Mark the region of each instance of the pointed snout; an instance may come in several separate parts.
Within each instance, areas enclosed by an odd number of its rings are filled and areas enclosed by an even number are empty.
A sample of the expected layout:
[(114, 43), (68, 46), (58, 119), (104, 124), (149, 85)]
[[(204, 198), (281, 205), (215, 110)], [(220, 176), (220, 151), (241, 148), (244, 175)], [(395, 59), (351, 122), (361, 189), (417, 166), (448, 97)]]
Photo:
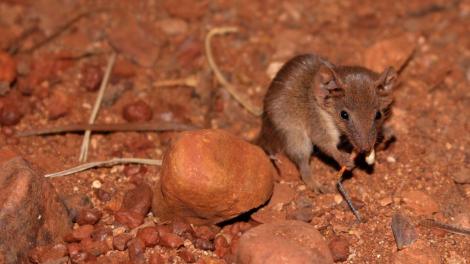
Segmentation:
[(367, 154), (371, 152), (376, 142), (376, 137), (377, 137), (376, 133), (374, 129), (364, 129), (362, 130), (358, 130), (354, 142), (355, 147), (358, 152)]

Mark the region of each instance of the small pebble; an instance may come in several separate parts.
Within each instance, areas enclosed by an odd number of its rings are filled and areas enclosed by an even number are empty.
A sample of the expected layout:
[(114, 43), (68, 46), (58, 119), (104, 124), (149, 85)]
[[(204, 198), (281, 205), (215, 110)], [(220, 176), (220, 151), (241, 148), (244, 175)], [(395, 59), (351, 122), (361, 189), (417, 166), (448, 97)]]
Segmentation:
[(194, 246), (199, 249), (206, 250), (214, 250), (214, 245), (211, 241), (199, 238), (197, 238), (194, 243)]
[(102, 215), (101, 211), (97, 210), (99, 209), (94, 209), (84, 208), (80, 210), (79, 211), (75, 219), (75, 222), (80, 225), (93, 225), (95, 224), (101, 219)]
[(125, 105), (122, 112), (123, 118), (129, 122), (143, 122), (151, 120), (153, 115), (153, 112), (149, 105), (142, 100), (141, 100), (136, 101), (136, 102)]
[(95, 189), (95, 193), (100, 201), (105, 202), (110, 201), (112, 197), (110, 193), (100, 188), (101, 189)]
[(329, 247), (335, 262), (340, 262), (345, 261), (348, 259), (349, 253), (349, 243), (347, 239), (342, 237), (336, 236), (338, 237), (335, 237), (329, 242), (328, 247)]
[(386, 161), (387, 159), (387, 162), (391, 163), (395, 163), (396, 161), (396, 159), (392, 156), (387, 156)]
[(102, 185), (100, 181), (98, 180), (94, 180), (92, 183), (92, 188), (96, 189), (100, 189)]
[(82, 86), (88, 91), (91, 92), (97, 91), (99, 88), (103, 77), (103, 73), (102, 68), (94, 65), (85, 65), (82, 70), (82, 78), (80, 84)]
[(150, 257), (149, 259), (149, 263), (152, 264), (166, 264), (168, 263), (164, 257), (159, 253), (158, 252), (154, 252)]
[(70, 257), (71, 256), (72, 256), (80, 252), (80, 247), (79, 243), (69, 243), (65, 246), (67, 247), (67, 251)]
[(171, 233), (164, 233), (160, 234), (160, 240), (159, 244), (166, 247), (173, 248), (178, 248), (182, 246), (184, 242), (184, 240), (175, 234)]
[(146, 247), (152, 247), (158, 244), (159, 240), (159, 236), (158, 229), (155, 227), (151, 226), (149, 227), (145, 227), (138, 230), (136, 237), (143, 241)]
[[(217, 227), (213, 226), (194, 226), (194, 230), (196, 237), (208, 240), (213, 240), (218, 232), (220, 231)], [(237, 223), (233, 225), (235, 226), (236, 224), (237, 231), (234, 231), (238, 233), (239, 231), (239, 224), (238, 226)]]
[(0, 109), (0, 125), (5, 126), (11, 126), (15, 125), (19, 123), (23, 116), (17, 107), (16, 107), (12, 104), (5, 104), (3, 108)]
[(113, 237), (113, 247), (118, 250), (123, 251), (126, 249), (127, 249), (127, 244), (132, 238), (133, 237), (129, 234), (127, 233), (123, 233)]
[(108, 227), (104, 226), (98, 227), (95, 226), (95, 230), (92, 232), (91, 237), (93, 240), (98, 241), (106, 241), (108, 237), (111, 237), (112, 235), (112, 229)]
[(87, 239), (83, 239), (80, 243), (80, 246), (82, 251), (94, 256), (99, 256), (106, 253), (109, 249), (105, 241), (95, 241), (90, 238), (85, 238)]
[(144, 254), (145, 250), (145, 246), (144, 242), (137, 238), (133, 238), (128, 244), (128, 252), (131, 263), (136, 264), (142, 264), (146, 263)]
[(218, 256), (222, 258), (223, 257), (228, 253), (229, 249), (229, 245), (225, 237), (221, 235), (220, 235), (216, 237), (214, 241), (215, 253)]
[(179, 252), (178, 251), (178, 256), (183, 259), (186, 263), (192, 263), (196, 262), (196, 257), (192, 253), (187, 250), (183, 250)]
[(144, 221), (145, 215), (143, 215), (139, 213), (130, 211), (119, 210), (119, 211), (114, 214), (115, 220), (120, 223), (129, 227), (130, 228), (135, 228), (142, 224)]
[(191, 225), (188, 224), (180, 221), (176, 221), (172, 223), (172, 232), (180, 236), (182, 236), (188, 233), (193, 234), (194, 234), (194, 232), (191, 226)]
[(94, 230), (94, 227), (91, 225), (82, 225), (84, 226), (80, 226), (64, 237), (64, 240), (67, 242), (78, 242), (84, 239), (89, 238)]

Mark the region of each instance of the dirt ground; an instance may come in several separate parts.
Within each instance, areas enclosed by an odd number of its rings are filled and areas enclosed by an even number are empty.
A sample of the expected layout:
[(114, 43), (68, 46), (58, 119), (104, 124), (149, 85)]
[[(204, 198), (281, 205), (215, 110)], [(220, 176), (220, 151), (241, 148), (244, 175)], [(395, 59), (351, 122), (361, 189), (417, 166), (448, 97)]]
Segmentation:
[[(353, 176), (343, 183), (351, 196), (364, 204), (360, 211), (366, 221), (351, 228), (355, 218), (348, 209), (336, 204), (337, 193), (319, 194), (303, 191), (314, 203), (314, 216), (312, 222), (328, 240), (339, 235), (348, 241), (350, 250), (346, 263), (389, 263), (397, 250), (390, 226), (391, 216), (398, 211), (405, 211), (415, 223), (427, 217), (408, 209), (400, 197), (409, 190), (420, 190), (438, 204), (438, 211), (430, 217), (446, 223), (455, 223), (457, 215), (470, 217), (470, 184), (455, 183), (454, 178), (469, 172), (470, 149), (470, 3), (466, 1), (401, 1), (288, 1), (224, 1), (180, 1), (162, 0), (124, 1), (46, 0), (5, 0), (0, 2), (0, 45), (16, 59), (17, 76), (12, 88), (0, 97), (0, 107), (12, 106), (21, 118), (17, 124), (1, 126), (0, 145), (11, 145), (27, 159), (46, 172), (55, 172), (77, 165), (83, 134), (73, 133), (46, 136), (16, 137), (16, 132), (37, 128), (88, 122), (97, 93), (84, 88), (84, 77), (89, 67), (102, 74), (113, 49), (119, 54), (109, 84), (122, 90), (111, 95), (99, 113), (96, 123), (125, 123), (123, 107), (140, 99), (150, 106), (153, 120), (189, 123), (206, 128), (221, 128), (248, 140), (254, 139), (260, 128), (260, 118), (251, 114), (232, 98), (216, 79), (207, 62), (204, 47), (204, 38), (210, 29), (222, 26), (237, 26), (240, 32), (214, 37), (213, 48), (215, 60), (229, 81), (259, 107), (273, 74), (279, 66), (293, 56), (302, 53), (318, 53), (338, 64), (357, 64), (381, 68), (380, 57), (391, 58), (384, 64), (394, 64), (396, 56), (400, 58), (400, 84), (396, 90), (393, 115), (389, 122), (397, 139), (386, 149), (377, 153), (377, 162), (373, 171), (355, 170)], [(115, 157), (135, 157), (161, 159), (176, 132), (118, 132), (92, 135), (88, 161), (103, 160)], [(102, 189), (119, 197), (132, 187), (133, 177), (125, 176), (123, 165), (112, 168), (101, 168), (51, 180), (60, 195), (81, 194), (89, 196), (97, 208), (104, 208), (92, 186), (98, 179)], [(470, 237), (418, 227), (420, 238), (439, 254), (442, 263), (467, 263), (470, 259)], [(336, 179), (336, 169), (312, 157), (312, 171), (323, 184), (334, 186)], [(80, 13), (87, 14), (42, 45), (37, 45)], [(196, 84), (162, 86), (160, 81), (182, 79), (194, 76)], [(146, 166), (146, 181), (154, 184), (159, 178), (159, 166)], [(113, 251), (109, 253), (127, 259), (126, 252)], [(196, 254), (214, 255), (212, 251), (198, 250)], [(162, 254), (174, 254), (174, 250), (159, 249)], [(29, 29), (34, 29), (23, 38), (18, 37)]]

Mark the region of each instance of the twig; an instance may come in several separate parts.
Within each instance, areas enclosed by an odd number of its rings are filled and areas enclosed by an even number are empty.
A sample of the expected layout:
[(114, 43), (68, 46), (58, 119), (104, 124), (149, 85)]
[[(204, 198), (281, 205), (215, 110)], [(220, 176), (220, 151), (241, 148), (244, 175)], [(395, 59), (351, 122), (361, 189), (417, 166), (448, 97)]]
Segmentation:
[(162, 162), (161, 160), (148, 159), (134, 158), (112, 158), (114, 159), (103, 161), (99, 161), (82, 164), (78, 166), (62, 171), (54, 173), (46, 174), (45, 177), (53, 178), (54, 177), (59, 177), (68, 175), (87, 170), (91, 168), (100, 167), (109, 167), (120, 164), (132, 163), (152, 165), (161, 166)]
[(19, 50), (18, 52), (30, 53), (40, 48), (54, 39), (58, 37), (72, 26), (83, 18), (87, 17), (94, 13), (101, 12), (104, 10), (95, 10), (97, 11), (86, 12), (79, 14), (67, 22), (63, 25), (62, 25), (50, 35), (48, 36), (31, 47), (23, 51), (24, 50)]
[[(113, 53), (109, 59), (105, 74), (98, 93), (93, 110), (88, 123), (92, 124), (95, 120), (99, 110), (103, 96), (109, 80), (110, 75), (116, 59), (116, 53)], [(84, 136), (82, 143), (80, 155), (79, 162), (85, 162), (87, 159), (88, 149), (91, 132), (90, 130), (86, 130)]]
[(198, 84), (198, 80), (196, 76), (189, 76), (189, 77), (181, 79), (174, 79), (158, 81), (154, 82), (153, 85), (155, 87), (160, 87), (177, 86), (181, 86), (196, 87)]
[(218, 35), (223, 34), (236, 32), (239, 30), (234, 27), (221, 27), (219, 28), (214, 28), (210, 30), (205, 39), (205, 50), (208, 62), (210, 67), (214, 73), (217, 79), (222, 85), (231, 95), (238, 102), (251, 113), (256, 116), (260, 116), (262, 114), (262, 110), (258, 107), (254, 105), (246, 98), (236, 91), (235, 87), (227, 81), (219, 69), (213, 57), (211, 45), (211, 40), (214, 35)]
[(424, 219), (418, 224), (420, 225), (429, 228), (437, 228), (445, 230), (449, 232), (457, 234), (470, 235), (470, 229), (456, 226), (442, 223), (432, 219)]
[(37, 31), (38, 31), (38, 27), (36, 25), (25, 30), (16, 38), (8, 44), (7, 52), (11, 55), (15, 55), (20, 49), (24, 41), (31, 35)]
[(44, 135), (64, 133), (71, 132), (80, 132), (88, 130), (95, 132), (105, 132), (132, 131), (153, 131), (157, 132), (162, 131), (180, 131), (193, 130), (199, 128), (189, 124), (184, 124), (169, 122), (139, 122), (137, 123), (130, 123), (108, 124), (76, 124), (66, 125), (49, 128), (43, 128), (24, 131), (17, 133), (17, 136), (23, 137), (27, 136)]
[(342, 185), (343, 177), (344, 171), (345, 173), (346, 168), (344, 165), (338, 173), (338, 178), (337, 187), (339, 191), (345, 200), (348, 205), (355, 216), (358, 222), (360, 223), (362, 220), (361, 221), (361, 216), (359, 212), (354, 206), (350, 197)]

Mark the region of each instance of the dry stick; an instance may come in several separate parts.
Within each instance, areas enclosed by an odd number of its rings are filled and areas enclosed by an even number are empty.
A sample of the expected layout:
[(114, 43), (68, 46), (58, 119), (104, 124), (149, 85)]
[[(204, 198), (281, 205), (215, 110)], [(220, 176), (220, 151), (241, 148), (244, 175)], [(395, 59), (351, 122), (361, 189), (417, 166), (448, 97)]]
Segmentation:
[(443, 223), (436, 221), (432, 219), (424, 219), (418, 224), (420, 225), (429, 228), (437, 228), (442, 229), (449, 232), (457, 234), (470, 235), (470, 229), (456, 226)]
[[(108, 83), (112, 68), (113, 68), (116, 58), (116, 53), (113, 53), (109, 59), (105, 74), (99, 90), (99, 92), (91, 115), (88, 123), (92, 124), (95, 120), (99, 110), (104, 93)], [(79, 162), (85, 162), (87, 159), (88, 149), (91, 132), (90, 130), (86, 130), (84, 136), (82, 143), (80, 156), (79, 158)]]
[(351, 210), (355, 216), (358, 222), (361, 222), (361, 216), (359, 212), (354, 206), (350, 197), (342, 185), (343, 177), (344, 171), (345, 173), (346, 168), (344, 165), (338, 173), (338, 178), (337, 187), (339, 191), (347, 203)]
[(93, 162), (82, 164), (78, 166), (62, 171), (54, 173), (46, 174), (45, 177), (59, 177), (69, 175), (96, 167), (109, 167), (120, 164), (132, 163), (152, 165), (161, 166), (162, 162), (161, 160), (148, 159), (134, 158), (114, 158), (110, 160)]
[(22, 131), (16, 134), (21, 137), (29, 136), (43, 135), (63, 133), (70, 132), (80, 132), (88, 130), (95, 132), (102, 132), (135, 131), (153, 131), (157, 132), (162, 131), (180, 131), (193, 130), (199, 128), (192, 125), (176, 123), (172, 122), (138, 122), (134, 123), (129, 123), (107, 124), (75, 124), (65, 125), (49, 128), (45, 128)]
[(214, 35), (218, 35), (223, 34), (236, 32), (239, 30), (235, 27), (221, 27), (219, 28), (214, 28), (210, 30), (205, 39), (205, 49), (208, 62), (210, 67), (213, 71), (217, 79), (222, 85), (230, 94), (230, 95), (252, 114), (256, 116), (261, 116), (262, 112), (261, 108), (255, 106), (246, 98), (237, 92), (234, 86), (229, 83), (225, 78), (217, 66), (213, 57), (211, 45), (211, 40)]
[(25, 51), (20, 50), (17, 52), (21, 52), (30, 53), (43, 46), (59, 36), (66, 31), (72, 26), (83, 18), (87, 17), (94, 13), (101, 12), (104, 10), (95, 10), (97, 11), (85, 12), (80, 14), (70, 20), (63, 25), (62, 25), (54, 32), (51, 35), (40, 41), (28, 49), (24, 50)]

